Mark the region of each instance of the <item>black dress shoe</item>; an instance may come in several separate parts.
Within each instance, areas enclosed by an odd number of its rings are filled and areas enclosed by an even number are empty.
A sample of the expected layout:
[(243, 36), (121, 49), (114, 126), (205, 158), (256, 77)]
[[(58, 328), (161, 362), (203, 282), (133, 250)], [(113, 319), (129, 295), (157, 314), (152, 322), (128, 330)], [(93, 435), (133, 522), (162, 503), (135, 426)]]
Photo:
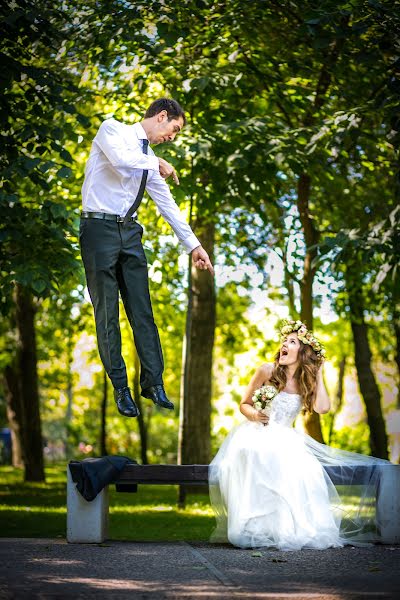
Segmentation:
[(122, 387), (124, 388), (114, 389), (114, 398), (117, 405), (118, 410), (121, 415), (128, 417), (137, 417), (140, 413), (140, 412), (133, 399), (129, 387)]
[(168, 400), (163, 385), (155, 385), (142, 390), (141, 395), (146, 398), (150, 399), (156, 404), (164, 408), (172, 410), (174, 409), (174, 404)]

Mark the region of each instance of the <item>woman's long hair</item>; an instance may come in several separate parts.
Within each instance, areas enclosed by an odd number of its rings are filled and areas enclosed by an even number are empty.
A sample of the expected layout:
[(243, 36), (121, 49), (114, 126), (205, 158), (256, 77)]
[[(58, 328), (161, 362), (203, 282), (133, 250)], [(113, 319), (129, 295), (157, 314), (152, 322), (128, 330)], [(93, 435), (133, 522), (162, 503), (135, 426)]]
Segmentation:
[[(311, 347), (310, 345), (306, 344), (299, 340), (300, 344), (299, 352), (298, 356), (299, 364), (294, 375), (294, 379), (296, 380), (302, 400), (303, 406), (306, 411), (312, 412), (316, 396), (317, 384), (317, 373), (322, 363), (321, 359)], [(279, 364), (279, 358), (280, 354), (279, 350), (275, 357), (273, 370), (270, 379), (270, 383), (276, 387), (281, 392), (286, 386), (287, 382), (287, 367)]]

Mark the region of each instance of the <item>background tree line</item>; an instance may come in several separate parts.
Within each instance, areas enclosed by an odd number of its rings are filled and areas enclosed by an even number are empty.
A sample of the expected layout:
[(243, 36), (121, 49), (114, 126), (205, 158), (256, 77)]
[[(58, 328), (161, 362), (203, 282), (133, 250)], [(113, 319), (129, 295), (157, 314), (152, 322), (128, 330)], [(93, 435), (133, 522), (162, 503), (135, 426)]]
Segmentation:
[[(259, 298), (271, 322), (286, 310), (312, 327), (325, 339), (336, 376), (336, 410), (343, 403), (345, 375), (354, 365), (367, 416), (365, 451), (387, 458), (388, 447), (381, 387), (375, 372), (390, 365), (393, 389), (398, 382), (400, 365), (398, 179), (399, 101), (399, 3), (370, 0), (302, 2), (189, 0), (184, 2), (62, 2), (13, 0), (2, 8), (1, 171), (0, 207), (2, 343), (0, 357), (3, 421), (11, 424), (15, 464), (23, 464), (27, 481), (44, 478), (42, 438), (64, 441), (69, 456), (83, 443), (82, 452), (108, 453), (135, 450), (143, 462), (156, 459), (207, 464), (220, 438), (210, 427), (221, 418), (217, 404), (227, 388), (235, 394), (258, 362), (272, 357), (274, 345), (250, 315), (255, 298)], [(194, 271), (185, 257), (179, 258), (175, 240), (149, 200), (141, 208), (140, 220), (145, 226), (154, 308), (166, 359), (166, 387), (180, 406), (179, 423), (142, 404), (142, 415), (134, 429), (108, 406), (111, 394), (95, 350), (92, 313), (85, 292), (77, 238), (83, 170), (90, 144), (102, 119), (111, 116), (130, 122), (141, 119), (147, 104), (164, 93), (178, 99), (188, 114), (188, 125), (176, 144), (157, 148), (157, 153), (176, 165), (182, 183), (172, 191), (217, 266), (216, 282), (205, 273)], [(322, 423), (317, 414), (310, 415), (303, 425), (314, 438), (334, 443), (335, 412)], [(137, 356), (125, 323), (123, 333), (133, 390), (140, 405)], [(249, 351), (251, 359), (245, 373), (236, 374), (236, 359)], [(339, 319), (327, 325), (320, 319), (327, 304)], [(278, 264), (283, 276), (278, 284), (274, 283), (272, 264)], [(400, 408), (399, 396), (393, 397), (391, 409)]]

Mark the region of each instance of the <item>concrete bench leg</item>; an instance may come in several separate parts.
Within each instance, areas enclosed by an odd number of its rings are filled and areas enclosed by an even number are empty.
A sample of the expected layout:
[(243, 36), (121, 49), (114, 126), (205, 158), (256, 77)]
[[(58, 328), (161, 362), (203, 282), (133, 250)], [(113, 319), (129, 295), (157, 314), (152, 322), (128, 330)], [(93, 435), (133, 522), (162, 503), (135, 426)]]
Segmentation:
[(376, 517), (383, 543), (400, 543), (400, 467), (396, 465), (384, 467), (377, 492)]
[(108, 537), (108, 515), (109, 501), (108, 486), (99, 493), (93, 501), (86, 501), (77, 490), (75, 484), (72, 479), (69, 468), (67, 466), (67, 541), (71, 543), (101, 543)]

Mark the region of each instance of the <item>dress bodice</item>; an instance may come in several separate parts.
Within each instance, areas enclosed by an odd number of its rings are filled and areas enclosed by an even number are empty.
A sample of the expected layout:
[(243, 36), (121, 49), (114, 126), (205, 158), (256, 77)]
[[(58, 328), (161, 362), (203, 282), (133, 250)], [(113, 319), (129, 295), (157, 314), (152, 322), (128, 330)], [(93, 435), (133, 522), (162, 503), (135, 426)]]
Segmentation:
[(286, 426), (290, 427), (302, 408), (301, 396), (298, 394), (294, 394), (281, 391), (274, 398), (271, 406), (270, 421)]

